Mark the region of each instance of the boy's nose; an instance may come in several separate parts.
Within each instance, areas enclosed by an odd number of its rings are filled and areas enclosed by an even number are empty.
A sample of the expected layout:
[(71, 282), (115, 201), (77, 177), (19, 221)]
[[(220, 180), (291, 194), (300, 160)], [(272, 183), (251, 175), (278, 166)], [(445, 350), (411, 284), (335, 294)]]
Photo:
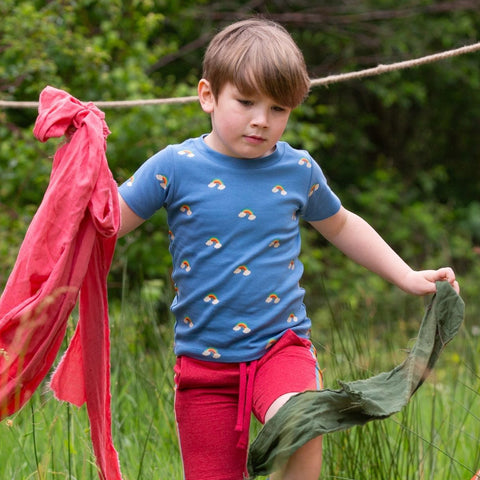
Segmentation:
[(257, 127), (266, 128), (268, 125), (268, 112), (262, 109), (257, 109), (252, 117), (251, 123), (252, 125)]

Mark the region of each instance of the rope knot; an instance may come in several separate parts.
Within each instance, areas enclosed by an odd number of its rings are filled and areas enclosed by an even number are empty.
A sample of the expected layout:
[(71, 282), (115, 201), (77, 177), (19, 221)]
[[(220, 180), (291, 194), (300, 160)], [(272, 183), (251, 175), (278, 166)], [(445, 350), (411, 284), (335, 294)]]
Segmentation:
[(97, 127), (102, 129), (104, 140), (110, 132), (104, 120), (105, 116), (103, 112), (96, 107), (92, 102), (84, 103), (62, 90), (48, 86), (40, 93), (39, 105), (38, 110), (39, 114), (34, 127), (33, 133), (40, 141), (44, 142), (53, 137), (59, 137), (66, 135), (68, 140), (72, 136), (75, 131), (85, 124), (86, 119), (92, 114), (94, 115), (91, 123)]

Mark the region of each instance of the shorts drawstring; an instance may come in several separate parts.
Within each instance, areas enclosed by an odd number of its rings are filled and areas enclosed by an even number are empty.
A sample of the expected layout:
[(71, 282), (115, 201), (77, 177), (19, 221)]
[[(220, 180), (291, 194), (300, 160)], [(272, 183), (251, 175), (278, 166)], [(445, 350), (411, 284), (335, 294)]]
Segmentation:
[(251, 416), (253, 404), (253, 390), (257, 364), (257, 360), (248, 363), (240, 363), (240, 375), (239, 394), (237, 418), (235, 430), (241, 432), (237, 445), (237, 448), (247, 449), (248, 444), (248, 440)]

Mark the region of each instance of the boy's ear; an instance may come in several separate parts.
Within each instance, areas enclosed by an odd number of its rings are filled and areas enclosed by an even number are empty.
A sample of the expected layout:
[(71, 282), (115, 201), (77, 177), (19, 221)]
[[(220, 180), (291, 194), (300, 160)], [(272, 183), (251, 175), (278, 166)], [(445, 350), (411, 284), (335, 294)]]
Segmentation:
[(198, 94), (200, 103), (202, 108), (204, 112), (208, 113), (212, 113), (215, 102), (215, 100), (210, 84), (207, 80), (202, 78), (198, 84)]

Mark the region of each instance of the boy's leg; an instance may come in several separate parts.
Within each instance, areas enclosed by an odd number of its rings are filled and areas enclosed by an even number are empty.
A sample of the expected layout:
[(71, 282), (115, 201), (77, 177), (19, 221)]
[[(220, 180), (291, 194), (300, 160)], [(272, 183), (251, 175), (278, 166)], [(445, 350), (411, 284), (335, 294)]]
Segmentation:
[(175, 413), (184, 470), (185, 480), (242, 480), (245, 471), (247, 450), (236, 447), (240, 434), (235, 430), (238, 408), (239, 383), (238, 366), (223, 372), (218, 365), (211, 362), (200, 362), (182, 356), (177, 362), (175, 369), (176, 373)]
[[(322, 437), (319, 436), (306, 443), (294, 453), (280, 471), (276, 472), (270, 476), (270, 480), (317, 480), (320, 476), (322, 464)], [(265, 417), (266, 423), (289, 398), (299, 392), (284, 394), (276, 400), (269, 409)]]
[[(297, 337), (293, 332), (289, 331), (271, 349), (259, 362), (256, 374), (256, 388), (254, 396), (254, 412), (258, 419), (263, 423), (269, 420), (292, 395), (308, 390), (316, 390), (323, 388), (321, 371), (318, 366), (314, 350), (309, 341)], [(322, 437), (317, 437), (307, 443), (293, 454), (281, 470), (272, 475), (270, 480), (317, 480), (320, 475), (322, 460)]]
[(317, 437), (307, 443), (296, 451), (290, 458), (282, 470), (273, 474), (270, 478), (270, 480), (318, 480), (320, 477), (322, 462), (322, 457), (321, 453), (322, 445), (322, 437)]

